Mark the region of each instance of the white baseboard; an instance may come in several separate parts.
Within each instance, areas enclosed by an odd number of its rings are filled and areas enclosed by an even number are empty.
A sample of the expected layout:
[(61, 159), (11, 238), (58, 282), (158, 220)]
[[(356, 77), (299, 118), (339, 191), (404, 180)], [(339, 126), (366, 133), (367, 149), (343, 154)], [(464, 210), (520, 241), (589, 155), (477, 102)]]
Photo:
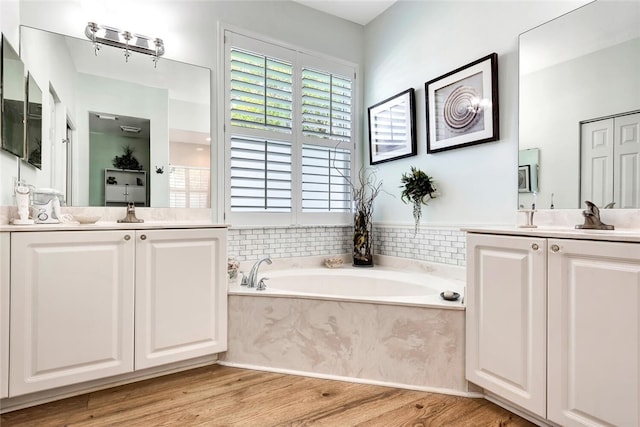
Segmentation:
[(380, 381), (360, 378), (340, 376), (303, 371), (252, 365), (219, 360), (218, 364), (225, 366), (262, 371), (324, 379), (380, 386), (397, 388), (456, 396), (472, 398), (484, 398), (484, 394), (476, 392), (464, 391), (443, 388), (424, 386), (419, 386), (406, 384)]

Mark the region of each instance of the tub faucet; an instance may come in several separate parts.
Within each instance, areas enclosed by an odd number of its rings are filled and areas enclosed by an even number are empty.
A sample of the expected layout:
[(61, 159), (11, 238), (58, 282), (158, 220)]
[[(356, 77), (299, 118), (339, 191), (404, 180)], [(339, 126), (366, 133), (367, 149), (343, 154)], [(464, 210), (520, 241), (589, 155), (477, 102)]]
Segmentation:
[(268, 256), (260, 259), (255, 263), (250, 271), (247, 285), (249, 288), (253, 288), (257, 286), (257, 282), (258, 272), (259, 267), (262, 262), (267, 262), (267, 264), (272, 264), (272, 260)]

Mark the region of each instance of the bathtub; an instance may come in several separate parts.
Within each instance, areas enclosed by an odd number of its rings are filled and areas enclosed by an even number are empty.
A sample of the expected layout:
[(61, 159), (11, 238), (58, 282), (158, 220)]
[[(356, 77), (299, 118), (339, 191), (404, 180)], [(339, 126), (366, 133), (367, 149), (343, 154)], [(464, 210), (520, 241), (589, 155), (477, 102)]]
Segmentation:
[(464, 295), (464, 268), (459, 268), (453, 277), (426, 267), (419, 271), (379, 267), (369, 268), (279, 268), (275, 259), (273, 264), (260, 273), (259, 277), (268, 277), (266, 290), (260, 291), (236, 283), (229, 286), (228, 305), (228, 351), (220, 355), (219, 363), (232, 366), (294, 374), (466, 396), (475, 396), (464, 376), (464, 344), (465, 308), (462, 301), (444, 301), (439, 294), (447, 289)]
[[(428, 273), (399, 271), (392, 269), (375, 267), (371, 268), (342, 267), (333, 269), (325, 268), (311, 268), (280, 270), (273, 270), (259, 275), (259, 279), (264, 277), (268, 289), (261, 291), (234, 283), (229, 289), (229, 294), (242, 295), (259, 294), (263, 296), (290, 297), (343, 301), (372, 302), (384, 304), (411, 305), (464, 310), (464, 282), (457, 280)], [(456, 292), (462, 296), (456, 301), (446, 301), (439, 295), (446, 290)]]

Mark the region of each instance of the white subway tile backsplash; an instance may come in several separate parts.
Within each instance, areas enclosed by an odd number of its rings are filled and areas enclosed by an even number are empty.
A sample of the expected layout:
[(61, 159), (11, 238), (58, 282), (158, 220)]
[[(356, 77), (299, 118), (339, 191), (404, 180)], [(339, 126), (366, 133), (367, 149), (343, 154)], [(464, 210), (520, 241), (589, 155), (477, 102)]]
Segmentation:
[[(352, 249), (352, 226), (312, 226), (310, 227), (291, 227), (285, 228), (263, 227), (235, 229), (230, 227), (228, 235), (228, 254), (235, 257), (240, 261), (250, 260), (267, 255), (273, 258), (306, 257), (311, 256), (349, 254)], [(374, 254), (385, 255), (462, 266), (466, 266), (466, 234), (458, 229), (420, 229), (416, 235), (411, 227), (374, 226)]]

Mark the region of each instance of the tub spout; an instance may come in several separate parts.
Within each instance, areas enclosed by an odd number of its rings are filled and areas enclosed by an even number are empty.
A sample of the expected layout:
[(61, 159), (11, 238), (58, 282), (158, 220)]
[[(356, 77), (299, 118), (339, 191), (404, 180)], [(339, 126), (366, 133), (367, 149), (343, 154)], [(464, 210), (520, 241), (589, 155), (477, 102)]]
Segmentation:
[(262, 262), (266, 262), (268, 264), (272, 264), (272, 260), (268, 257), (264, 257), (260, 259), (255, 263), (250, 271), (248, 281), (248, 287), (251, 288), (255, 288), (257, 285), (258, 270)]

